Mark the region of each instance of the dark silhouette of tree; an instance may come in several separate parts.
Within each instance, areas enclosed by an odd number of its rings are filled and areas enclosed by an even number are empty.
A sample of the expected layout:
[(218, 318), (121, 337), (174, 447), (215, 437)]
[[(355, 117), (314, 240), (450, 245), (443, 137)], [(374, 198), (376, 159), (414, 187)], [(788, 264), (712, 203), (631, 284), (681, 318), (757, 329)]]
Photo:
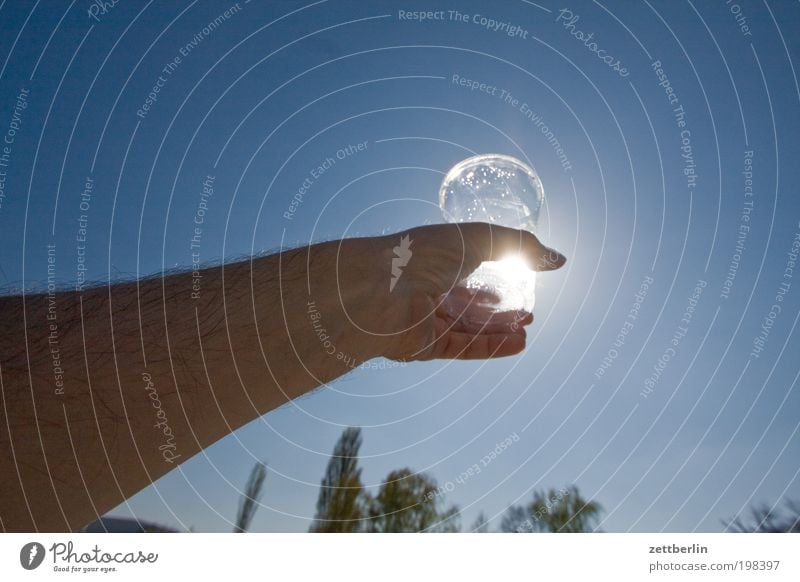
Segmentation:
[(784, 509), (769, 506), (765, 503), (750, 508), (750, 521), (744, 521), (740, 516), (732, 520), (723, 521), (727, 531), (739, 533), (800, 533), (800, 503), (792, 500), (785, 500)]
[(512, 506), (505, 513), (501, 523), (501, 531), (517, 533), (536, 532), (567, 533), (574, 533), (594, 531), (602, 511), (602, 506), (596, 502), (583, 499), (576, 486), (572, 486), (558, 490), (538, 491), (534, 493), (533, 500), (524, 508), (520, 506)]
[(361, 429), (350, 427), (343, 431), (335, 446), (321, 483), (314, 521), (309, 529), (310, 532), (419, 532), (423, 531), (456, 532), (460, 530), (459, 509), (455, 506), (443, 509), (444, 499), (433, 478), (423, 473), (417, 474), (408, 469), (392, 471), (387, 477), (374, 497), (365, 491), (361, 478), (361, 470), (358, 465), (358, 455), (362, 442)]
[(437, 493), (437, 485), (434, 479), (423, 473), (415, 473), (407, 468), (391, 471), (382, 484), (376, 496), (366, 496), (368, 507), (366, 529), (370, 532), (454, 532), (459, 531), (460, 527), (458, 522), (459, 512), (457, 507), (452, 506), (445, 510), (441, 508), (443, 500)]
[(517, 533), (523, 530), (523, 524), (529, 519), (527, 511), (523, 506), (517, 505), (511, 505), (502, 516), (500, 527), (500, 531), (506, 533)]
[(489, 533), (489, 525), (487, 516), (481, 511), (476, 518), (471, 527), (470, 530), (471, 533)]
[(443, 533), (456, 533), (460, 532), (460, 511), (458, 507), (452, 504), (449, 508), (439, 513), (439, 523), (432, 531)]
[(358, 466), (358, 455), (362, 441), (360, 428), (350, 427), (345, 429), (337, 442), (323, 478), (317, 503), (315, 518), (309, 531), (314, 532), (352, 532), (361, 531), (364, 516), (363, 499), (363, 485), (361, 481), (361, 470)]
[(236, 523), (234, 527), (234, 533), (243, 533), (248, 531), (259, 504), (266, 475), (266, 465), (260, 461), (252, 469), (246, 485), (244, 493), (240, 501)]

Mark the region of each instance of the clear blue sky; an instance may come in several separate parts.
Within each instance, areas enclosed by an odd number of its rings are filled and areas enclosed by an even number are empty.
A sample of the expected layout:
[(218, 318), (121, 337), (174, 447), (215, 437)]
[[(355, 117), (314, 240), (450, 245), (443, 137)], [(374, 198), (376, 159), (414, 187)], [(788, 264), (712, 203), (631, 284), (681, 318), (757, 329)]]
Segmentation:
[[(750, 504), (800, 497), (800, 370), (798, 329), (800, 270), (787, 262), (800, 228), (800, 91), (798, 81), (800, 6), (795, 2), (538, 2), (220, 2), (164, 3), (124, 0), (104, 11), (89, 1), (0, 2), (0, 135), (14, 130), (0, 185), (0, 285), (36, 289), (46, 280), (47, 244), (56, 244), (60, 282), (129, 278), (192, 265), (190, 239), (205, 177), (214, 176), (214, 195), (207, 203), (199, 260), (209, 263), (321, 239), (381, 233), (441, 220), (436, 195), (442, 176), (452, 165), (473, 153), (501, 152), (530, 161), (541, 176), (547, 199), (541, 237), (571, 259), (564, 270), (539, 277), (536, 317), (527, 350), (518, 357), (490, 362), (437, 362), (359, 371), (257, 420), (186, 463), (112, 512), (202, 531), (230, 531), (241, 489), (255, 460), (269, 462), (265, 497), (253, 527), (260, 531), (306, 531), (327, 457), (343, 426), (364, 426), (364, 481), (374, 488), (391, 469), (408, 466), (454, 484), (446, 499), (461, 506), (465, 526), (482, 510), (496, 520), (510, 503), (527, 502), (533, 489), (574, 484), (605, 507), (605, 531), (714, 531)], [(328, 157), (336, 162), (312, 180), (290, 220), (284, 216), (303, 181)], [(520, 439), (485, 467), (480, 460), (513, 433)], [(76, 241), (81, 213), (87, 216), (85, 249)], [(94, 184), (89, 206), (80, 208), (87, 176)], [(477, 462), (482, 471), (459, 484), (458, 476)], [(366, 146), (351, 155), (337, 151), (361, 143)], [(410, 13), (434, 11), (423, 23)]]

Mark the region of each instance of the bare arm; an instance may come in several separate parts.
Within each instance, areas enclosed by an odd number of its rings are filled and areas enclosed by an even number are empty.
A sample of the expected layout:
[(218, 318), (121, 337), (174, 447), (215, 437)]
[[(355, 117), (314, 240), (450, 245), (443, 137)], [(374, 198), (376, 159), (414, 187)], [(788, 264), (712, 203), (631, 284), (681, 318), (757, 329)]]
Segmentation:
[(440, 296), (481, 262), (513, 249), (521, 249), (537, 269), (552, 269), (563, 265), (563, 257), (546, 249), (531, 234), (480, 224), (427, 226), (410, 230), (414, 253), (392, 292), (388, 292), (393, 252), (400, 235), (335, 241), (202, 271), (199, 279), (188, 273), (73, 292), (0, 298), (0, 526), (5, 530), (76, 531), (203, 449), (257, 417), (349, 371), (362, 362), (378, 356), (407, 360), (444, 357), (479, 358), (515, 354), (524, 348), (524, 328), (500, 323), (491, 329), (470, 330), (449, 319), (438, 307)]

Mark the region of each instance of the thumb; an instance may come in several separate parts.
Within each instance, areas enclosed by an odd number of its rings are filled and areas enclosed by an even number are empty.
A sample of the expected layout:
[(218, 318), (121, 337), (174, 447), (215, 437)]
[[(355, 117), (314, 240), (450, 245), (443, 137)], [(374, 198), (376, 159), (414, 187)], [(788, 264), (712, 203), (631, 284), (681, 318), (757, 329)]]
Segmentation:
[(509, 255), (520, 254), (532, 270), (545, 271), (558, 269), (566, 263), (566, 257), (557, 251), (546, 246), (533, 234), (529, 232), (487, 223), (464, 223), (456, 225), (461, 231), (465, 244), (465, 248), (470, 250), (478, 262), (501, 260)]

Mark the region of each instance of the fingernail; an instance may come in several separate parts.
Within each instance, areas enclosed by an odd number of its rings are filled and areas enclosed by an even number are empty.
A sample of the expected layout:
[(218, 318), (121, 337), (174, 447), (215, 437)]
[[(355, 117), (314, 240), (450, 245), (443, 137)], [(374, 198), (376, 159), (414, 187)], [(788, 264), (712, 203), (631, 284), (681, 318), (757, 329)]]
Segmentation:
[(561, 267), (567, 262), (567, 258), (559, 252), (549, 247), (546, 247), (547, 253), (542, 257), (541, 264), (544, 269), (556, 269)]

